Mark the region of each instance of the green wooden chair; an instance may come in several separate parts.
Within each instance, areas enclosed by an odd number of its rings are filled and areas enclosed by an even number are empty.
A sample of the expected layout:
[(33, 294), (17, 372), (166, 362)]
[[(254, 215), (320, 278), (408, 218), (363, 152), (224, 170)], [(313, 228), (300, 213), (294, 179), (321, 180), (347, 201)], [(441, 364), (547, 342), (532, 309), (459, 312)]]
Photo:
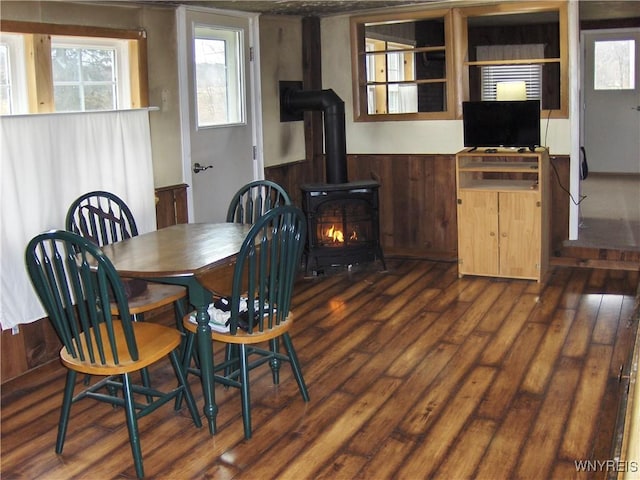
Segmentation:
[[(144, 475), (137, 419), (152, 412), (174, 398), (178, 410), (178, 398), (184, 397), (195, 425), (201, 428), (201, 421), (178, 354), (182, 336), (177, 329), (153, 323), (132, 321), (123, 285), (111, 262), (92, 241), (68, 231), (55, 230), (35, 236), (27, 245), (25, 257), (29, 276), (54, 328), (62, 343), (60, 358), (67, 370), (55, 452), (62, 454), (72, 404), (84, 398), (91, 398), (124, 408), (136, 473), (141, 479)], [(178, 386), (167, 392), (132, 384), (130, 374), (154, 364), (165, 357), (169, 357), (178, 381)], [(78, 372), (93, 377), (103, 377), (74, 395)], [(117, 319), (109, 306), (112, 297), (121, 314)]]
[(274, 182), (267, 180), (258, 180), (245, 185), (233, 196), (228, 209), (226, 221), (231, 223), (252, 224), (262, 215), (272, 208), (282, 205), (290, 205), (291, 201), (289, 196), (283, 187)]
[[(212, 329), (212, 340), (238, 347), (232, 357), (213, 367), (215, 371), (224, 373), (215, 375), (215, 381), (227, 386), (240, 388), (245, 438), (250, 439), (252, 432), (251, 425), (249, 375), (250, 370), (267, 363), (271, 366), (274, 384), (279, 384), (279, 370), (283, 361), (289, 363), (304, 401), (310, 401), (300, 366), (289, 332), (293, 324), (293, 315), (290, 308), (293, 287), (300, 267), (306, 232), (306, 221), (302, 212), (293, 205), (272, 208), (256, 221), (245, 239), (238, 255), (233, 278), (228, 327), (228, 332), (221, 329)], [(190, 372), (200, 373), (197, 369), (190, 367), (197, 325), (193, 313), (185, 316), (183, 323), (187, 334), (185, 366)], [(280, 339), (284, 345), (284, 353), (280, 351)], [(257, 345), (267, 343), (261, 347)]]
[[(66, 230), (71, 231), (91, 240), (98, 246), (102, 246), (138, 235), (138, 231), (135, 219), (130, 209), (124, 201), (113, 193), (102, 191), (92, 191), (82, 195), (72, 202), (67, 212), (65, 224)], [(125, 280), (125, 288), (129, 287), (129, 310), (136, 320), (144, 319), (144, 314), (165, 306), (173, 304), (177, 324), (181, 329), (181, 320), (186, 311), (185, 303), (187, 294), (186, 289), (182, 286), (149, 282)]]
[[(290, 197), (284, 188), (275, 182), (267, 180), (256, 180), (245, 185), (238, 190), (233, 196), (228, 209), (226, 222), (245, 224), (251, 225), (266, 212), (272, 208), (279, 206), (291, 204)], [(228, 361), (233, 357), (237, 357), (238, 354), (236, 345), (227, 344), (225, 357)]]

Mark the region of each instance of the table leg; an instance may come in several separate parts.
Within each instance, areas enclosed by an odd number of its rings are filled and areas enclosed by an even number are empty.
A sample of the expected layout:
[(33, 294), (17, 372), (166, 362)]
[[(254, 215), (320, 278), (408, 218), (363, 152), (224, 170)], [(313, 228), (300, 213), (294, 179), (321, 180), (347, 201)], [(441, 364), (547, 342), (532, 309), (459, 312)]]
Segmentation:
[(208, 420), (210, 433), (212, 435), (216, 433), (216, 424), (217, 406), (215, 402), (213, 361), (213, 351), (211, 335), (211, 330), (209, 324), (210, 317), (208, 313), (208, 307), (212, 300), (212, 296), (210, 292), (198, 284), (193, 286), (189, 289), (191, 304), (196, 306), (197, 312), (196, 320), (198, 324), (196, 338), (200, 364), (201, 378), (205, 404), (204, 407), (204, 414)]

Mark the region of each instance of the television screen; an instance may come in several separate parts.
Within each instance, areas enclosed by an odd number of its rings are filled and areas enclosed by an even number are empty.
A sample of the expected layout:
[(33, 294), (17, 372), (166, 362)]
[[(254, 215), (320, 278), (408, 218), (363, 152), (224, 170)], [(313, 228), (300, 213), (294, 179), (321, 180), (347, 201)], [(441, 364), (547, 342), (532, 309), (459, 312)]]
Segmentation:
[(463, 119), (464, 147), (527, 147), (532, 149), (540, 144), (540, 100), (522, 100), (520, 101), (473, 101), (463, 102)]

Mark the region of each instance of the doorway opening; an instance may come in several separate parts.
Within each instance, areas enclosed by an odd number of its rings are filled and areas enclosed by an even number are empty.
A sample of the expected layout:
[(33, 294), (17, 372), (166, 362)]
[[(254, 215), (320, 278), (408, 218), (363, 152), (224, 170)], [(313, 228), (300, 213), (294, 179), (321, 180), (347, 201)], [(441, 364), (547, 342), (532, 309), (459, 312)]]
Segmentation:
[(582, 46), (582, 80), (581, 143), (584, 147), (588, 161), (589, 175), (580, 182), (579, 226), (577, 243), (581, 246), (620, 250), (640, 250), (640, 85), (640, 29), (636, 28), (623, 29), (585, 30), (581, 32)]

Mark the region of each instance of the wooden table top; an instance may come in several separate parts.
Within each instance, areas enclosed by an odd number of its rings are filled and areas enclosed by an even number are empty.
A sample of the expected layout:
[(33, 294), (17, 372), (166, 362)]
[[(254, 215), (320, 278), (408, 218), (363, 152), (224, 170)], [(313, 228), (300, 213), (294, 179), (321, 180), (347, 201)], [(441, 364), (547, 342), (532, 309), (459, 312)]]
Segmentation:
[(204, 224), (193, 223), (175, 225), (155, 231), (142, 234), (132, 238), (104, 246), (103, 251), (109, 258), (120, 275), (127, 277), (138, 277), (151, 278), (158, 277), (203, 276), (210, 270), (214, 270), (233, 262), (251, 226), (232, 223), (224, 223)]

